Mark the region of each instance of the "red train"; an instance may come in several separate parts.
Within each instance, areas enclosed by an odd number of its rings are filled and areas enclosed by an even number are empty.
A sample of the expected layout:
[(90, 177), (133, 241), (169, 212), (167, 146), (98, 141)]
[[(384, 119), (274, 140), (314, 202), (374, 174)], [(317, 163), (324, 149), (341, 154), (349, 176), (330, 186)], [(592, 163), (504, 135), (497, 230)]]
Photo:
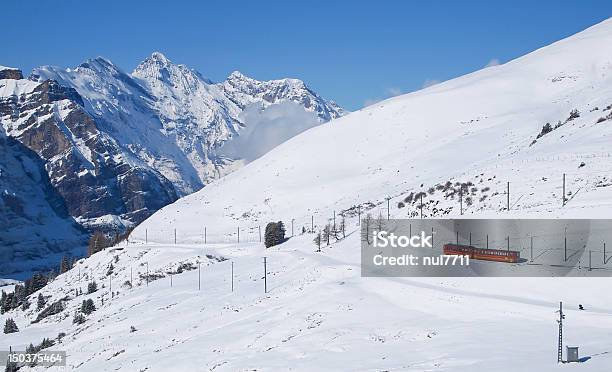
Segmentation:
[(520, 258), (520, 252), (514, 251), (491, 249), (482, 249), (467, 245), (445, 244), (443, 250), (445, 255), (467, 255), (472, 259), (494, 261), (512, 263), (517, 263)]

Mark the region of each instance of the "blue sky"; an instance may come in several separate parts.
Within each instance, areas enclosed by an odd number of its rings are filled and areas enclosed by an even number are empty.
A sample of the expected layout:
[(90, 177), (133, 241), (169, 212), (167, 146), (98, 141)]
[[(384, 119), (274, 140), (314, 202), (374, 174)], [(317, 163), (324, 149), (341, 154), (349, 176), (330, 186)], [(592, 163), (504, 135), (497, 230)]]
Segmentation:
[(179, 1), (28, 1), (8, 0), (2, 3), (0, 64), (22, 68), (27, 73), (35, 66), (49, 64), (67, 67), (75, 66), (87, 58), (105, 56), (128, 72), (154, 51), (159, 50), (175, 62), (188, 65), (215, 81), (222, 80), (235, 69), (258, 79), (294, 77), (302, 79), (317, 92), (351, 110), (359, 109), (367, 102), (418, 89), (428, 82), (446, 80), (481, 68), (493, 60), (505, 62), (570, 35), (612, 16), (612, 1), (383, 1)]

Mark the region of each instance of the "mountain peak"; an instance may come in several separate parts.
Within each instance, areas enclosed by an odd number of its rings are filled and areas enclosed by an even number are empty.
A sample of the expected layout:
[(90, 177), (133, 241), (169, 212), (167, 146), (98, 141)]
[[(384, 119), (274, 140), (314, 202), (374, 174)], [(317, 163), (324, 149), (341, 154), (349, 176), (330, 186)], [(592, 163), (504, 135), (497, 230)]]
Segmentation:
[(154, 51), (148, 59), (159, 62), (163, 64), (172, 63), (164, 54), (158, 51)]

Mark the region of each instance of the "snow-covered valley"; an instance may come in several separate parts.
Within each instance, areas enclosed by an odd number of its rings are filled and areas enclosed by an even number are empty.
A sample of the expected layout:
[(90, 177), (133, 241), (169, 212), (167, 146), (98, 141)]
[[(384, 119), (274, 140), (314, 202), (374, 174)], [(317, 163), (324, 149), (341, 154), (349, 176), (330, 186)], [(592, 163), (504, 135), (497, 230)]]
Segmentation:
[[(609, 147), (612, 130), (612, 20), (607, 20), (578, 34), (510, 62), (376, 104), (301, 133), (242, 168), (159, 210), (136, 228), (128, 240), (84, 259), (41, 290), (46, 306), (60, 300), (64, 310), (33, 323), (41, 313), (33, 306), (0, 315), (0, 323), (12, 317), (20, 331), (2, 336), (0, 349), (21, 349), (46, 337), (57, 340), (51, 350), (67, 350), (68, 370), (187, 371), (312, 370), (383, 371), (609, 371), (612, 364), (612, 306), (610, 278), (362, 278), (360, 271), (360, 242), (357, 210), (373, 216), (390, 214), (394, 218), (418, 217), (423, 210), (423, 217), (461, 217), (456, 187), (468, 183), (470, 200), (462, 214), (467, 218), (612, 218), (612, 166)], [(580, 348), (583, 363), (557, 364), (557, 310), (560, 300), (565, 304), (565, 343)], [(346, 236), (317, 252), (312, 239), (334, 215), (346, 222)], [(259, 240), (259, 227), (281, 219), (291, 239), (267, 250)], [(93, 299), (96, 309), (81, 325), (72, 322), (84, 299)], [(95, 280), (98, 290), (87, 295), (88, 283)], [(510, 185), (510, 211), (506, 208), (508, 181)], [(563, 173), (567, 181), (566, 193), (562, 191)], [(264, 276), (263, 256), (268, 267)]]

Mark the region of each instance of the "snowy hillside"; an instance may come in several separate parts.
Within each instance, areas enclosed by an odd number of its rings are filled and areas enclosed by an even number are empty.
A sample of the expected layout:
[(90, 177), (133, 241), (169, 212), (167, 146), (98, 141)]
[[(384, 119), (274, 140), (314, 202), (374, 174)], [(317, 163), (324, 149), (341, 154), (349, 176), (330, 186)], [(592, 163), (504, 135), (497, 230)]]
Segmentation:
[[(415, 217), (422, 211), (425, 218), (461, 215), (457, 187), (465, 191), (464, 217), (612, 218), (612, 167), (609, 148), (612, 127), (612, 19), (576, 35), (501, 66), (492, 67), (423, 90), (384, 101), (306, 131), (236, 171), (158, 211), (135, 229), (129, 241), (85, 259), (42, 290), (46, 305), (60, 300), (62, 311), (33, 323), (42, 313), (33, 306), (0, 315), (0, 323), (11, 316), (21, 330), (1, 338), (0, 348), (22, 348), (45, 337), (56, 339), (53, 350), (67, 350), (69, 367), (76, 370), (205, 370), (212, 371), (275, 370), (520, 371), (573, 370), (607, 372), (612, 364), (610, 337), (612, 330), (612, 303), (609, 278), (361, 278), (357, 209), (375, 216), (387, 213), (387, 196), (392, 217)], [(565, 344), (580, 346), (583, 363), (557, 365), (557, 307), (560, 300), (566, 305)], [(346, 236), (317, 252), (309, 229), (320, 230), (335, 214), (338, 221), (346, 221)], [(259, 226), (282, 219), (291, 240), (266, 250), (259, 239)], [(72, 322), (83, 300), (93, 298), (96, 308), (81, 325)], [(100, 288), (86, 295), (87, 283), (95, 279)], [(510, 185), (510, 211), (506, 209), (508, 181)], [(566, 194), (562, 192), (563, 173), (567, 178)], [(262, 259), (265, 255), (267, 268), (265, 276)]]

